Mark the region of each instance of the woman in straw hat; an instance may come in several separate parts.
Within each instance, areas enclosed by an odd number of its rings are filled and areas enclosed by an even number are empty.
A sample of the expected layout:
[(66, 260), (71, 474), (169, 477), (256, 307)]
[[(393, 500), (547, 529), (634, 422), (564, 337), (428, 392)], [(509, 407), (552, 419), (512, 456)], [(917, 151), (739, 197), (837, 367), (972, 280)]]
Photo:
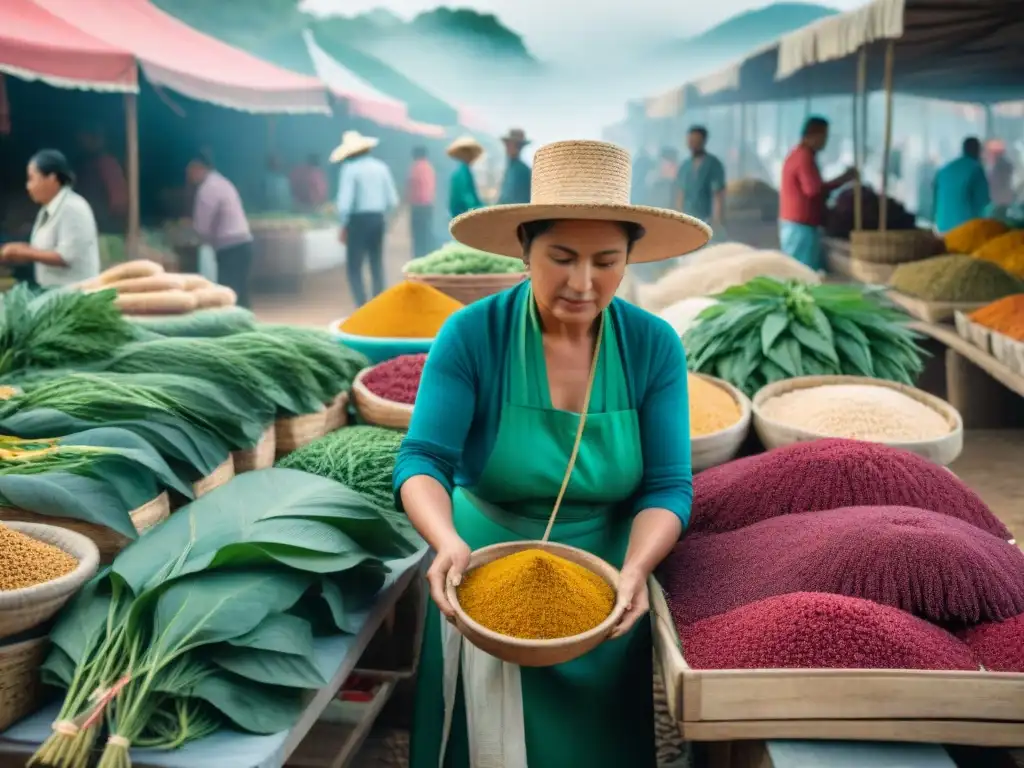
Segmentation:
[(464, 136), (453, 141), (447, 150), (447, 155), (457, 161), (457, 166), (451, 177), (449, 195), (449, 208), (450, 214), (453, 218), (467, 212), (484, 207), (477, 190), (476, 182), (471, 169), (472, 164), (483, 154), (483, 148), (477, 140), (470, 136)]
[[(543, 146), (535, 156), (531, 203), (490, 207), (463, 214), (450, 224), (455, 240), (482, 250), (524, 259), (531, 280), (456, 312), (439, 333), (423, 373), (411, 426), (399, 454), (393, 478), (397, 501), (437, 554), (427, 574), (433, 600), (424, 637), (411, 748), (412, 768), (495, 766), (506, 768), (651, 768), (654, 764), (651, 646), (646, 579), (678, 540), (688, 520), (692, 497), (686, 363), (678, 337), (664, 321), (614, 296), (629, 263), (647, 263), (691, 252), (708, 242), (711, 230), (698, 220), (673, 211), (629, 204), (630, 158), (625, 150), (605, 142), (569, 141)], [(445, 583), (459, 583), (473, 550), (500, 542), (541, 539), (567, 470), (582, 414), (586, 417), (569, 482), (550, 539), (589, 551), (621, 569), (618, 598), (627, 608), (611, 639), (576, 661), (548, 668), (522, 668), (497, 661), (467, 643), (440, 617), (454, 615), (445, 595)]]

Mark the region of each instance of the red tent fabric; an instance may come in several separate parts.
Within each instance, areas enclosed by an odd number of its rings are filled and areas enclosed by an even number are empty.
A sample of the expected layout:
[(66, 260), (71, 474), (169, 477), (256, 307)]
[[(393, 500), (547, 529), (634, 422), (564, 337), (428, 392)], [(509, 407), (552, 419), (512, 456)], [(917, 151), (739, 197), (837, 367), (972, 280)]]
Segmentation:
[(1, 0), (0, 5), (0, 72), (26, 80), (40, 80), (55, 87), (124, 92), (136, 92), (138, 88), (136, 59), (126, 48), (92, 36), (29, 0)]
[(113, 45), (122, 45), (131, 49), (137, 57), (148, 80), (155, 85), (166, 87), (192, 98), (239, 110), (263, 113), (288, 113), (329, 112), (326, 89), (318, 80), (280, 68), (204, 34), (165, 13), (146, 0), (33, 0), (37, 4), (87, 33)]

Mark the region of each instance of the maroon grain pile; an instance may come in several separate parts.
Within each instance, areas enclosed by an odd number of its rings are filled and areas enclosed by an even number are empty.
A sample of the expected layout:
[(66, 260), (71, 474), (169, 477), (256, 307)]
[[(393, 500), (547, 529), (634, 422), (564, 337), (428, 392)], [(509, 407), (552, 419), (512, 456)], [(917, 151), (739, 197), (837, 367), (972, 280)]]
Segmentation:
[(679, 629), (685, 657), (691, 667), (705, 669), (808, 668), (974, 670), (979, 669), (967, 645), (943, 630), (903, 611), (856, 598), (818, 593), (792, 593), (759, 601)]
[(1009, 618), (1024, 613), (1024, 554), (1017, 547), (970, 524), (947, 515), (906, 507), (854, 507), (772, 518), (733, 532), (688, 536), (669, 555), (660, 573), (676, 623), (686, 625), (755, 601), (791, 592), (822, 592), (872, 600), (941, 624), (968, 625)]
[(409, 405), (414, 405), (427, 354), (411, 354), (397, 357), (374, 366), (363, 378), (362, 382), (369, 391), (386, 400)]
[(999, 672), (1007, 672), (1024, 673), (1024, 614), (1002, 622), (982, 624), (964, 633), (965, 641), (979, 662), (988, 670)]
[(878, 506), (907, 506), (925, 509), (959, 518), (1005, 540), (1012, 539), (1012, 535), (974, 492), (949, 471), (915, 454), (880, 444), (842, 439), (824, 439), (780, 448), (758, 455), (737, 460), (702, 472), (693, 479), (694, 499), (689, 530), (693, 533), (723, 532), (737, 529), (777, 516), (863, 505)]

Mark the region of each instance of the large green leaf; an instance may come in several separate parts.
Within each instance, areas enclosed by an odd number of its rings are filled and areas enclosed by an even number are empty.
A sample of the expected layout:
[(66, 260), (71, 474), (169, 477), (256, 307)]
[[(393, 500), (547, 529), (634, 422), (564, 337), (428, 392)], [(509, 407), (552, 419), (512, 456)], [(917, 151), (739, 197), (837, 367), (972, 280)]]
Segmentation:
[(130, 539), (136, 538), (137, 534), (129, 514), (132, 508), (127, 505), (114, 486), (101, 480), (65, 472), (52, 471), (33, 475), (0, 475), (0, 496), (15, 507), (39, 514), (57, 517), (67, 517), (109, 528)]
[(792, 324), (790, 331), (799, 343), (803, 346), (819, 355), (823, 358), (838, 366), (839, 362), (833, 343), (829, 339), (824, 337), (816, 330), (811, 329), (799, 324)]
[(301, 714), (306, 702), (306, 694), (301, 689), (255, 683), (240, 676), (221, 670), (204, 677), (189, 690), (179, 693), (206, 701), (240, 729), (256, 734), (272, 734), (291, 729)]
[[(109, 427), (101, 427), (71, 434), (60, 439), (59, 443), (66, 445), (95, 447), (116, 449), (117, 455), (124, 459), (126, 463), (137, 465), (133, 472), (138, 473), (137, 467), (142, 467), (150, 471), (159, 483), (166, 488), (174, 490), (190, 499), (193, 492), (190, 484), (173, 472), (173, 471), (156, 449), (140, 436), (126, 429)], [(134, 469), (129, 466), (125, 468), (130, 472)], [(101, 475), (95, 475), (100, 479), (107, 479)]]
[(318, 669), (312, 656), (308, 657), (295, 653), (248, 648), (235, 647), (227, 645), (213, 649), (209, 655), (210, 662), (232, 673), (258, 683), (314, 690), (321, 688), (328, 682)]
[(284, 613), (272, 613), (267, 616), (252, 631), (227, 641), (232, 646), (285, 653), (293, 653), (313, 659), (313, 636), (309, 622), (299, 617)]
[(767, 353), (766, 357), (777, 365), (791, 377), (797, 377), (803, 375), (801, 360), (800, 345), (792, 336), (786, 335), (778, 340), (774, 346)]
[(361, 629), (363, 617), (359, 614), (368, 608), (384, 583), (387, 574), (382, 569), (363, 566), (346, 572), (326, 577), (321, 580), (321, 594), (330, 611), (331, 617), (338, 630), (348, 633), (356, 633)]
[(773, 313), (766, 318), (762, 324), (761, 329), (761, 337), (762, 354), (767, 356), (772, 346), (781, 334), (786, 330), (790, 323), (790, 318), (784, 311), (778, 311)]
[(869, 348), (850, 337), (843, 334), (837, 334), (835, 340), (837, 349), (846, 362), (852, 369), (849, 373), (871, 377), (875, 376), (873, 358)]

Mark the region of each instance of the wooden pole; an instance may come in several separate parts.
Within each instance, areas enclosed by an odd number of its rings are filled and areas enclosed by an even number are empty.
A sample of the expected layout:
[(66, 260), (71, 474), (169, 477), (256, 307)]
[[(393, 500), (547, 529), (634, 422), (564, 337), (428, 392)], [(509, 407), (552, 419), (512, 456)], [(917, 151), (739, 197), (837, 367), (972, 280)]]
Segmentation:
[(131, 259), (137, 258), (140, 242), (140, 189), (139, 176), (140, 172), (137, 104), (137, 95), (128, 92), (125, 96), (126, 166), (128, 189), (128, 216), (126, 242), (126, 249)]
[(861, 142), (864, 138), (861, 134), (861, 128), (858, 124), (859, 109), (858, 104), (862, 98), (866, 87), (867, 59), (867, 48), (865, 44), (859, 51), (856, 87), (853, 96), (852, 108), (854, 167), (857, 172), (854, 191), (854, 231), (861, 231), (863, 226), (863, 205), (862, 182), (861, 178), (863, 160), (861, 148)]
[(888, 176), (893, 124), (893, 79), (894, 57), (894, 40), (889, 40), (886, 47), (884, 77), (885, 105), (885, 123), (883, 145), (881, 189), (879, 219), (879, 231), (884, 232), (887, 226), (887, 197)]

